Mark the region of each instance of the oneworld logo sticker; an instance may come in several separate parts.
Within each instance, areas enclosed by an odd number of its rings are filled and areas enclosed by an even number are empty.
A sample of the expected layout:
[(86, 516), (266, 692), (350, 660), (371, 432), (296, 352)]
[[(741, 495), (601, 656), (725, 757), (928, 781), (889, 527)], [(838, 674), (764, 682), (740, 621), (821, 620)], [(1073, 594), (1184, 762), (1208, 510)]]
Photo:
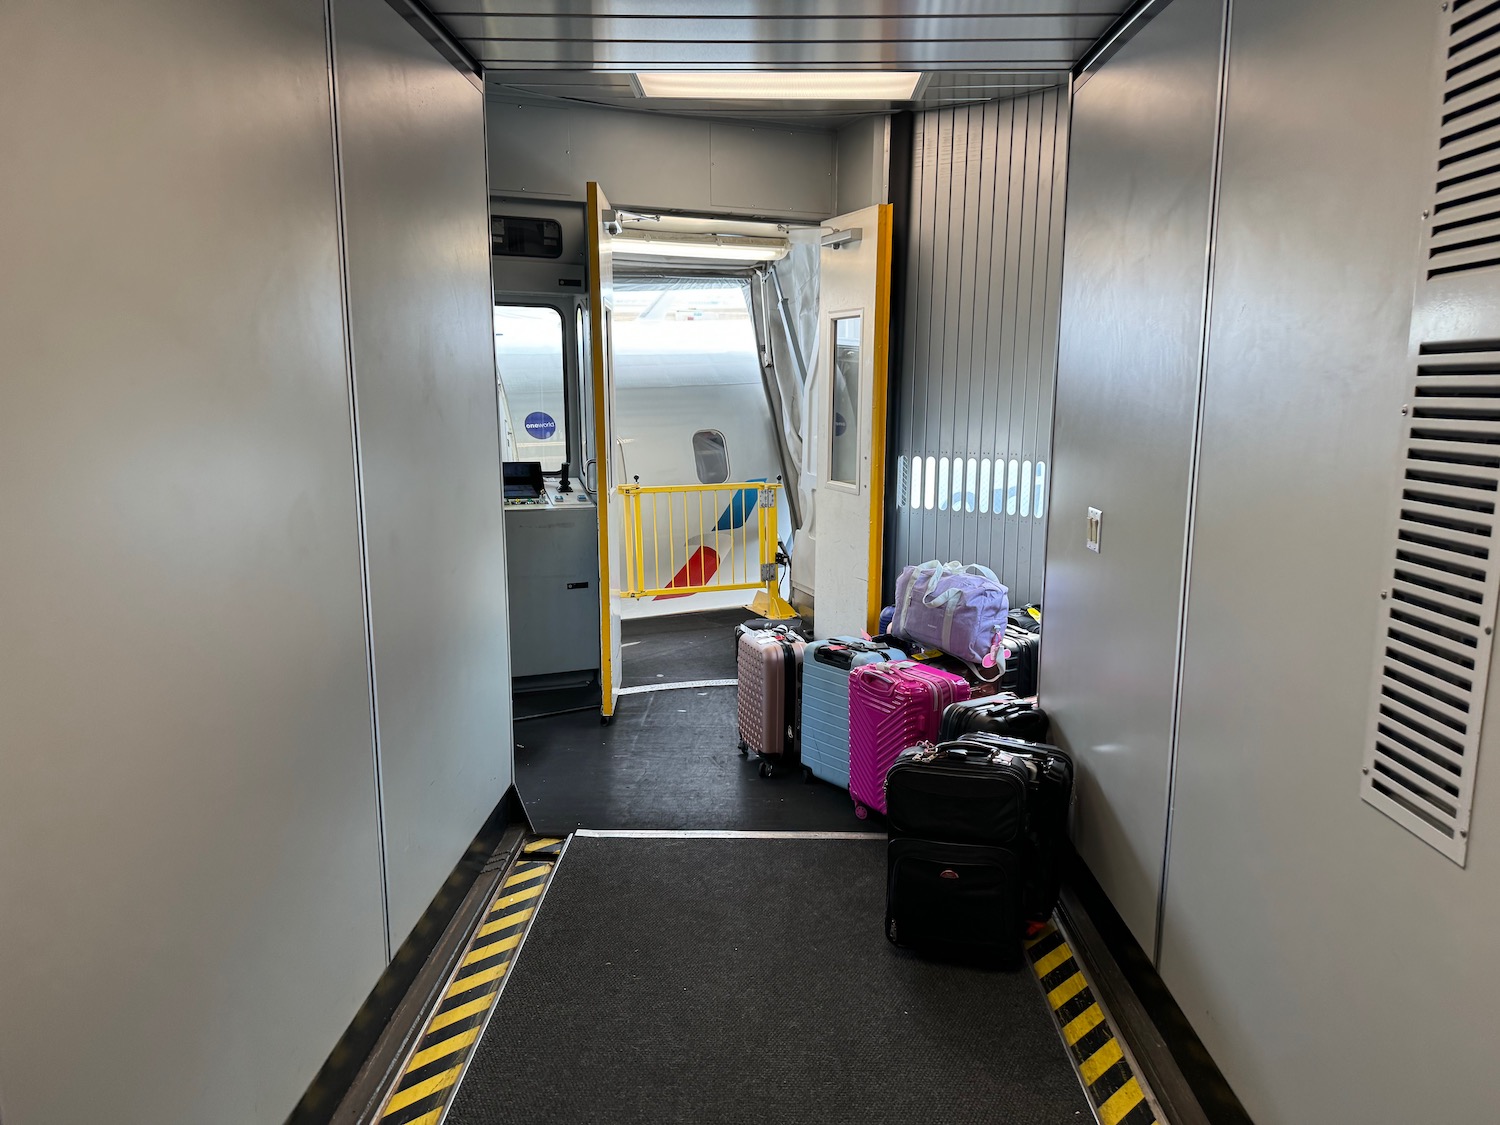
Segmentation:
[(539, 440), (550, 439), (555, 434), (557, 427), (556, 421), (551, 415), (544, 412), (537, 411), (527, 415), (523, 423), (525, 431), (532, 437)]

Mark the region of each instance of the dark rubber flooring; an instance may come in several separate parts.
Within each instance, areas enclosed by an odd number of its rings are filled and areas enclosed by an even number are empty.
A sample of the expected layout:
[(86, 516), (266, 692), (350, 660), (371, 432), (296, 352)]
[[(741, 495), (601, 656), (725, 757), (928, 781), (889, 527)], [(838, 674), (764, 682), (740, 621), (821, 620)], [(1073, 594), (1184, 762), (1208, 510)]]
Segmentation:
[[(869, 831), (869, 823), (856, 819), (846, 792), (822, 783), (805, 783), (795, 771), (766, 780), (758, 776), (756, 763), (742, 758), (737, 749), (736, 692), (733, 686), (673, 690), (621, 696), (613, 724), (602, 726), (594, 710), (517, 722), (515, 729), (517, 788), (532, 826), (542, 834), (561, 835), (580, 827), (599, 829), (712, 829), (804, 831)], [(734, 626), (747, 618), (745, 610), (625, 623), (623, 651), (625, 686), (734, 678)]]
[(623, 622), (622, 629), (623, 686), (627, 687), (694, 680), (734, 678), (736, 674), (735, 628), (752, 616), (747, 610), (739, 609)]
[(883, 936), (884, 845), (879, 841), (594, 839), (572, 839), (451, 1110), (446, 1125), (656, 1125), (698, 1123), (1030, 1125), (1089, 1122), (1092, 1116), (1033, 977), (1027, 972), (994, 972), (928, 962), (889, 946)]

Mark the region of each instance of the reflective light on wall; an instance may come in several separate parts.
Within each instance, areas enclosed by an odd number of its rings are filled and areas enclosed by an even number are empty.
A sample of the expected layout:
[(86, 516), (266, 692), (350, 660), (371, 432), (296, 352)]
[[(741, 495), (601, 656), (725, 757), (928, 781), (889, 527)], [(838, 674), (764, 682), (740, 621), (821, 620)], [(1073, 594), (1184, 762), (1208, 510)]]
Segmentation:
[(922, 75), (917, 72), (730, 71), (726, 72), (640, 72), (632, 76), (639, 96), (645, 98), (740, 100), (842, 100), (905, 101), (913, 99)]
[(1046, 514), (1046, 462), (1014, 459), (937, 458), (915, 454), (899, 458), (897, 473), (897, 505), (914, 509), (1016, 516), (1040, 520)]

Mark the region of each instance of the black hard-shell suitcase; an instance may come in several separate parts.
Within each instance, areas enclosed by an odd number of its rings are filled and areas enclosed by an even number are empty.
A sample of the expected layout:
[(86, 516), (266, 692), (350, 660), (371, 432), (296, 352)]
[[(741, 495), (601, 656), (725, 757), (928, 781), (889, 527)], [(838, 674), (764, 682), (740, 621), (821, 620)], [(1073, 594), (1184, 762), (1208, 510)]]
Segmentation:
[(1040, 639), (1039, 634), (1010, 626), (1003, 637), (1006, 654), (1005, 667), (1000, 679), (1001, 689), (1023, 697), (1033, 697), (1037, 694)]
[(1028, 777), (1027, 819), (1023, 832), (1025, 841), (1021, 851), (1023, 861), (1025, 916), (1034, 921), (1046, 921), (1055, 909), (1062, 875), (1071, 847), (1068, 824), (1073, 796), (1075, 769), (1071, 758), (1063, 749), (1047, 744), (977, 732), (963, 735), (956, 744), (965, 747), (970, 757), (987, 752), (998, 760), (1005, 760), (1026, 770)]
[(1033, 633), (1041, 632), (1040, 605), (1033, 604), (1010, 610), (1007, 619), (1007, 628), (1016, 628)]
[(1012, 693), (1002, 692), (993, 696), (973, 698), (950, 705), (943, 713), (938, 736), (940, 742), (950, 741), (969, 733), (984, 733), (1020, 739), (1030, 742), (1044, 742), (1049, 735), (1050, 723), (1047, 714), (1033, 703), (1022, 700)]
[(893, 943), (941, 955), (1012, 965), (1021, 963), (1030, 771), (1011, 754), (997, 755), (988, 748), (957, 741), (936, 747), (927, 744), (903, 751), (886, 776), (889, 829), (886, 934)]

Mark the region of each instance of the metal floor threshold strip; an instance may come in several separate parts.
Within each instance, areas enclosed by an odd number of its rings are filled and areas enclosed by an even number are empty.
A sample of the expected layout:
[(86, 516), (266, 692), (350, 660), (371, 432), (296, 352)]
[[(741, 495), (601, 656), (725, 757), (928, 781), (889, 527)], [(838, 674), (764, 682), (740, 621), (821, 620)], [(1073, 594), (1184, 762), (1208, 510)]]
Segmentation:
[(400, 1073), (374, 1120), (381, 1125), (437, 1125), (443, 1118), (476, 1043), (480, 1040), (506, 981), (507, 972), (518, 953), (553, 874), (565, 841), (560, 838), (539, 838), (528, 841), (498, 887), (489, 908), (477, 926)]

